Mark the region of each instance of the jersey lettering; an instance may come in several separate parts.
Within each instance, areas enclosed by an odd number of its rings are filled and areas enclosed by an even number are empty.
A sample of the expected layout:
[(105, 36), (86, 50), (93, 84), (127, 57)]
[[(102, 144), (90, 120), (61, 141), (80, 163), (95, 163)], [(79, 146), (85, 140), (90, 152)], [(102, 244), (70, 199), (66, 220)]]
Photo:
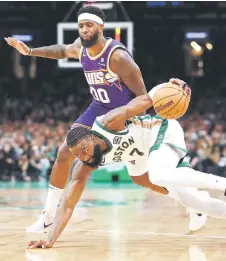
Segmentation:
[[(114, 154), (115, 158), (114, 156), (113, 161), (117, 162), (121, 162), (122, 160), (121, 156), (123, 155), (123, 152), (125, 152), (127, 148), (128, 148), (135, 143), (135, 142), (132, 136), (127, 140), (129, 141), (126, 141), (122, 142), (122, 143), (116, 150)], [(138, 148), (137, 150), (139, 151)], [(139, 153), (141, 153), (140, 151)]]
[(86, 79), (89, 85), (103, 85), (104, 83), (105, 78), (104, 77), (104, 73), (100, 71), (98, 72), (84, 72)]

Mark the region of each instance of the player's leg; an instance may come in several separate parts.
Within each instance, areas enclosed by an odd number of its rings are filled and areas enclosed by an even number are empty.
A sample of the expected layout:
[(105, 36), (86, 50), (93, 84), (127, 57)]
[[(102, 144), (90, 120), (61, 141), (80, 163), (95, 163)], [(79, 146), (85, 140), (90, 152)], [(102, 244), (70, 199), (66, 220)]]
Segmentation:
[[(74, 157), (69, 150), (65, 142), (59, 149), (57, 157), (51, 172), (50, 182), (49, 189), (44, 211), (39, 220), (29, 227), (28, 227), (26, 231), (35, 233), (36, 232), (40, 232), (45, 231), (45, 228), (51, 226), (53, 219), (55, 215), (57, 206), (58, 204), (64, 188), (68, 180), (70, 170)], [(91, 128), (94, 121), (95, 121), (96, 117), (106, 113), (108, 110), (102, 111), (105, 109), (100, 106), (94, 105), (96, 104), (91, 103), (87, 109), (76, 121), (72, 126), (72, 128), (79, 124), (88, 128)], [(76, 168), (76, 163), (73, 167)]]
[(149, 156), (149, 178), (151, 182), (157, 185), (165, 187), (181, 188), (182, 187), (191, 187), (204, 188), (215, 189), (225, 191), (226, 185), (226, 179), (222, 177), (216, 176), (215, 175), (193, 170), (192, 168), (185, 167), (177, 168), (172, 165), (173, 162), (175, 166), (180, 160), (180, 155), (178, 152), (178, 150), (169, 145), (165, 144), (161, 144), (158, 149), (151, 152)]
[(218, 199), (207, 196), (207, 192), (203, 191), (198, 191), (197, 189), (193, 188), (178, 188), (174, 189), (168, 187), (169, 193), (168, 195), (173, 198), (177, 200), (185, 207), (194, 209), (196, 212), (200, 212), (211, 217), (221, 219), (226, 219), (226, 202), (223, 201)]
[(65, 142), (59, 147), (56, 160), (51, 171), (50, 182), (46, 201), (45, 206), (43, 213), (37, 221), (26, 229), (26, 232), (42, 232), (48, 227), (50, 227), (53, 221), (58, 203), (68, 179), (70, 167), (74, 158), (67, 146)]
[(155, 185), (150, 182), (149, 178), (148, 173), (145, 173), (145, 174), (138, 176), (131, 176), (130, 174), (130, 177), (134, 183), (138, 185), (149, 189), (160, 194), (164, 195), (168, 195), (169, 193), (169, 192), (166, 188)]
[[(180, 192), (179, 190), (177, 195), (177, 190), (173, 189), (168, 190), (168, 189), (152, 184), (149, 179), (148, 173), (138, 176), (130, 176), (132, 180), (132, 181), (138, 185), (145, 187), (154, 191), (161, 194), (166, 195), (180, 202), (182, 206), (186, 207), (188, 212), (189, 212), (190, 217), (189, 228), (190, 230), (195, 231), (199, 230), (206, 222), (207, 218), (207, 216), (203, 214), (201, 214), (202, 212), (198, 210), (197, 211), (193, 208), (192, 201), (194, 197), (189, 201), (183, 202), (184, 198), (183, 196), (181, 200), (180, 197)], [(204, 198), (209, 197), (209, 196), (208, 192), (204, 191), (199, 191), (195, 188), (187, 188), (187, 191), (194, 194), (198, 194)], [(188, 198), (190, 194), (188, 192)], [(195, 207), (197, 206), (196, 204)]]
[(149, 177), (151, 182), (157, 185), (165, 187), (171, 187), (175, 188), (188, 187), (204, 188), (215, 189), (225, 191), (226, 185), (226, 180), (225, 178), (193, 170), (192, 168), (185, 167), (175, 168), (180, 161), (186, 154), (186, 147), (184, 139), (184, 134), (183, 130), (177, 120), (170, 120), (168, 121), (164, 121), (160, 127), (154, 144), (150, 149), (149, 160), (148, 159), (149, 167)]

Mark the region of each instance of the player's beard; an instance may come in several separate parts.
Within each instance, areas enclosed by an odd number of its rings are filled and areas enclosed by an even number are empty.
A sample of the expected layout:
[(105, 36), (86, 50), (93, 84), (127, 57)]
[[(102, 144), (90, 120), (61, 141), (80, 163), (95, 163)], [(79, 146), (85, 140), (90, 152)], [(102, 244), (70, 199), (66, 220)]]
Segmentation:
[(81, 42), (82, 44), (82, 46), (87, 48), (91, 47), (96, 44), (96, 43), (98, 39), (98, 37), (99, 35), (97, 30), (92, 37), (88, 40), (84, 40), (80, 35)]
[(101, 165), (102, 160), (103, 158), (103, 154), (99, 145), (95, 145), (94, 149), (93, 160), (92, 162), (84, 161), (82, 162), (86, 165), (93, 168), (96, 168)]

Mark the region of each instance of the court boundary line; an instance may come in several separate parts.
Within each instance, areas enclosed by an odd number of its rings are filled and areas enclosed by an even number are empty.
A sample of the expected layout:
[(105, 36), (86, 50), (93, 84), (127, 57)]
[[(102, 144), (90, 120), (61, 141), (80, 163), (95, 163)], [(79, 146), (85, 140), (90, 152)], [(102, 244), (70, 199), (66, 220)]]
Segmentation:
[[(206, 235), (185, 234), (179, 233), (168, 233), (156, 232), (148, 231), (150, 232), (134, 231), (123, 231), (125, 230), (119, 231), (117, 230), (117, 232), (117, 233), (122, 234), (141, 235), (160, 236), (170, 237), (175, 238), (175, 237), (186, 238), (205, 239), (226, 239), (226, 236)], [(111, 230), (105, 229), (107, 230), (95, 229), (81, 229), (71, 228), (67, 228), (63, 231), (68, 231), (87, 232), (105, 233), (109, 234), (110, 233), (115, 233), (116, 231), (116, 230)], [(31, 235), (40, 234), (38, 235), (43, 234), (45, 233), (28, 233), (24, 230), (26, 229), (25, 227), (9, 226), (0, 226), (0, 229), (3, 230), (14, 230), (14, 232), (24, 232), (24, 234)]]

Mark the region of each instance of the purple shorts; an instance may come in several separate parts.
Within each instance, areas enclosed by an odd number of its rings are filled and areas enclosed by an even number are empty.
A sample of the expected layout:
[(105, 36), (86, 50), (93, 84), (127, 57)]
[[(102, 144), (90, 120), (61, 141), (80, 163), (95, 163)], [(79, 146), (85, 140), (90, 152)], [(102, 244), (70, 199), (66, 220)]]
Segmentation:
[(84, 113), (79, 116), (79, 117), (72, 126), (72, 127), (77, 124), (81, 124), (89, 127), (93, 127), (92, 126), (96, 118), (97, 117), (105, 114), (111, 110), (113, 109), (106, 108), (102, 106), (97, 104), (91, 103)]

